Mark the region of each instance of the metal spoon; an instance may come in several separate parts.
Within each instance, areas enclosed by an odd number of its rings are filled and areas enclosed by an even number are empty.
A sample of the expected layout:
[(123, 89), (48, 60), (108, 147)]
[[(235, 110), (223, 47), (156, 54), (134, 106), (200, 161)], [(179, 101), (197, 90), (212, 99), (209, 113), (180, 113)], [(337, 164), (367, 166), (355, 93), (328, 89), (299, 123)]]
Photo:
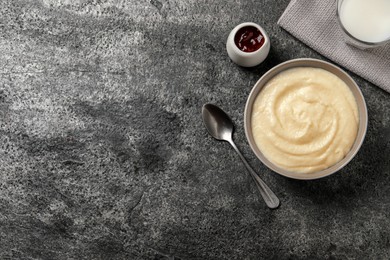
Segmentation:
[(219, 107), (212, 104), (205, 104), (202, 109), (202, 115), (204, 123), (210, 135), (216, 139), (226, 141), (230, 143), (238, 154), (244, 164), (255, 182), (265, 202), (269, 208), (273, 209), (278, 207), (280, 203), (278, 198), (262, 180), (250, 166), (236, 146), (232, 139), (233, 131), (234, 127), (232, 121), (228, 115)]

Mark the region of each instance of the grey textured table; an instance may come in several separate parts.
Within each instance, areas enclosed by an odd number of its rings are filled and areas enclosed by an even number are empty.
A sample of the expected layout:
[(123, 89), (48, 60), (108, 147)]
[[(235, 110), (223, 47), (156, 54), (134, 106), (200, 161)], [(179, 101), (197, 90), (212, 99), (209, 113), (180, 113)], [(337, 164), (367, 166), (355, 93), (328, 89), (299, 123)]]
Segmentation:
[[(336, 175), (316, 181), (305, 182), (286, 179), (270, 171), (257, 160), (247, 144), (243, 128), (243, 112), (246, 99), (253, 85), (264, 72), (280, 62), (297, 57), (323, 58), (280, 29), (276, 23), (289, 1), (221, 0), (217, 1), (197, 0), (176, 1), (142, 0), (73, 1), (67, 0), (1, 0), (0, 5), (0, 155), (0, 259), (251, 259), (390, 258), (390, 95), (355, 75), (366, 99), (370, 116), (367, 137), (361, 150), (353, 161)], [(200, 118), (201, 105), (211, 101), (224, 108), (236, 122), (235, 140), (251, 164), (280, 197), (282, 204), (278, 210), (267, 209), (237, 156), (227, 143), (216, 142), (206, 132)], [(224, 39), (236, 24), (245, 21), (259, 22), (268, 31), (272, 42), (270, 56), (262, 65), (251, 69), (238, 68), (227, 58)]]

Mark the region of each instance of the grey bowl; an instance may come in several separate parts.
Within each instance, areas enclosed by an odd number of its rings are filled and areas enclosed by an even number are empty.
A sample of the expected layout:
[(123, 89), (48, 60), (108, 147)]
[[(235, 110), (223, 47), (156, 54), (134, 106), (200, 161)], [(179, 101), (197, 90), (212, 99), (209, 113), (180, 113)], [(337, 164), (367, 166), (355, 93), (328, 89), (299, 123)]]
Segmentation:
[[(338, 171), (350, 162), (359, 150), (364, 140), (367, 128), (368, 117), (366, 103), (360, 89), (353, 79), (344, 71), (338, 67), (330, 63), (321, 60), (306, 58), (300, 58), (287, 61), (276, 66), (263, 75), (256, 83), (248, 97), (244, 114), (244, 123), (246, 136), (251, 148), (260, 161), (273, 171), (283, 176), (295, 179), (308, 180), (321, 178), (332, 174)], [(257, 146), (253, 137), (251, 125), (252, 125), (251, 118), (253, 104), (257, 96), (268, 81), (282, 71), (295, 67), (311, 67), (324, 69), (334, 74), (344, 81), (353, 93), (358, 107), (359, 117), (359, 126), (357, 136), (351, 149), (343, 159), (329, 168), (313, 173), (299, 173), (288, 171), (279, 167), (268, 160)]]

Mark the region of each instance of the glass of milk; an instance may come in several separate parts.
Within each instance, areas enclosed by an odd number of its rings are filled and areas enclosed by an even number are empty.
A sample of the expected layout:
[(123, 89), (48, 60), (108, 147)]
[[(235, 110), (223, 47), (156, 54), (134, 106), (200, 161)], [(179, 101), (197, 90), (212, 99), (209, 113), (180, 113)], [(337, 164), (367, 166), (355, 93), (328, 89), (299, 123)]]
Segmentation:
[(376, 47), (390, 42), (390, 0), (337, 0), (337, 13), (340, 24), (346, 36), (346, 42), (357, 47), (362, 49)]

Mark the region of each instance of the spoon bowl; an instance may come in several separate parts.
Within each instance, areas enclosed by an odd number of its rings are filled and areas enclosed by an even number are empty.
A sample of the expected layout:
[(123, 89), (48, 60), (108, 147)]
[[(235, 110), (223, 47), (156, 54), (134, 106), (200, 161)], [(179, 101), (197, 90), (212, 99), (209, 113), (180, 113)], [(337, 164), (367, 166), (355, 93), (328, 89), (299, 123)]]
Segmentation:
[(229, 116), (221, 109), (217, 106), (210, 104), (205, 104), (202, 109), (203, 120), (205, 124), (206, 128), (211, 136), (218, 140), (224, 140), (231, 139), (233, 133), (234, 127), (232, 122)]

